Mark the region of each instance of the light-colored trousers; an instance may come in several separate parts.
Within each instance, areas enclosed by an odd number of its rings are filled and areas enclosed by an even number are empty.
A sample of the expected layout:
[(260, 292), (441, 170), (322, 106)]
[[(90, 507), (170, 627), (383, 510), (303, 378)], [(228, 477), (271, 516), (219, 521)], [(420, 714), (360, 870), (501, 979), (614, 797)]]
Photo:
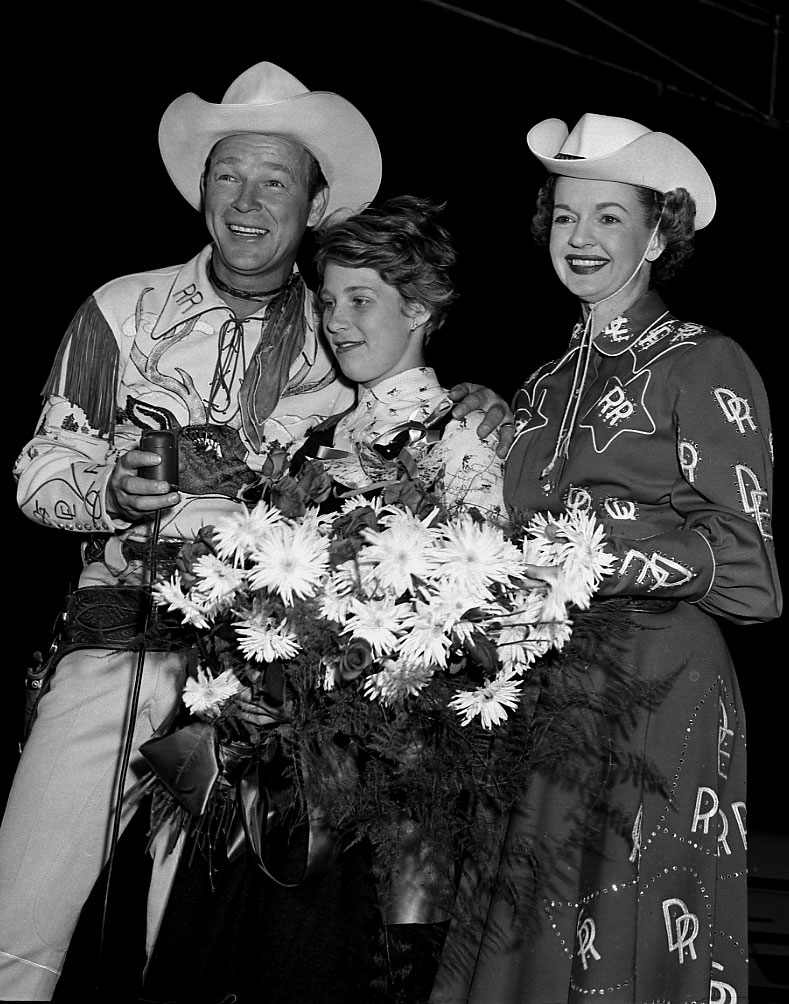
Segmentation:
[[(138, 653), (82, 650), (66, 655), (58, 665), (49, 691), (41, 699), (38, 716), (17, 771), (0, 832), (0, 1001), (50, 1001), (81, 910), (108, 857), (121, 759)], [(137, 748), (175, 713), (184, 684), (185, 660), (180, 654), (146, 652), (131, 762), (123, 789), (129, 793), (146, 768)], [(165, 854), (160, 840), (148, 903), (148, 947), (155, 939), (179, 853)], [(132, 812), (128, 808), (121, 816), (124, 826)]]

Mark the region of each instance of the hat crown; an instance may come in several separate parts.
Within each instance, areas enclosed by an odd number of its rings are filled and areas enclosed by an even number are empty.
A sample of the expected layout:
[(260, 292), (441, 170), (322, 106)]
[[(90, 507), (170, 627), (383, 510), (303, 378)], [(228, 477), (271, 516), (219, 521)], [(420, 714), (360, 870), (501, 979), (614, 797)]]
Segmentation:
[(241, 74), (229, 87), (223, 97), (222, 104), (253, 105), (265, 105), (277, 103), (309, 92), (307, 88), (295, 77), (275, 64), (265, 61), (254, 65)]
[(586, 113), (579, 120), (564, 142), (557, 154), (586, 159), (604, 157), (616, 152), (642, 136), (652, 131), (637, 122), (628, 119), (591, 113)]

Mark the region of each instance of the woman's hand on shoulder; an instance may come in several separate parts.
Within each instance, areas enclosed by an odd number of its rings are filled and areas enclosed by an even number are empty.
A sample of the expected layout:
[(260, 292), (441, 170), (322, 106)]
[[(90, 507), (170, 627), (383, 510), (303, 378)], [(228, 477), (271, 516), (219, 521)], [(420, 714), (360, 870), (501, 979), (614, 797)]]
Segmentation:
[(453, 386), (447, 393), (451, 400), (456, 402), (452, 412), (454, 418), (461, 419), (476, 410), (484, 412), (484, 416), (477, 429), (478, 436), (483, 440), (498, 429), (498, 444), (496, 452), (501, 459), (505, 457), (514, 439), (514, 416), (507, 402), (491, 389), (475, 383), (465, 382)]

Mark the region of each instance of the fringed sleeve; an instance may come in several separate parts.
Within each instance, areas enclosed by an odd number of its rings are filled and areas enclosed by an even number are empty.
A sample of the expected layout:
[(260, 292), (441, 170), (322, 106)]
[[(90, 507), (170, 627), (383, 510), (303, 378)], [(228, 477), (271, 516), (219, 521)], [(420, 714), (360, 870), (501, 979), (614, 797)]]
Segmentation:
[(52, 395), (61, 396), (82, 409), (91, 425), (102, 436), (109, 436), (114, 424), (116, 387), (119, 361), (119, 348), (111, 329), (94, 298), (90, 297), (80, 308), (70, 324), (58, 350), (50, 375), (42, 391), (45, 400)]

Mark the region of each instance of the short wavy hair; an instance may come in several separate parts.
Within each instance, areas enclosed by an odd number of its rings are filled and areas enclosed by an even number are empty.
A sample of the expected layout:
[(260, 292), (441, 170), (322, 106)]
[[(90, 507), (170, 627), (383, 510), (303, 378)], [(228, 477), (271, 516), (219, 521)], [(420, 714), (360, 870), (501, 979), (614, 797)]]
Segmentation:
[[(643, 207), (645, 224), (650, 231), (659, 223), (659, 232), (666, 241), (663, 253), (652, 263), (651, 280), (652, 285), (661, 285), (670, 280), (692, 255), (694, 247), (696, 204), (687, 189), (679, 188), (664, 194), (642, 186), (634, 186), (639, 204)], [(554, 206), (554, 193), (558, 175), (550, 174), (537, 195), (536, 211), (531, 223), (531, 232), (537, 244), (548, 245)]]
[(397, 289), (405, 304), (419, 303), (431, 313), (425, 328), (426, 337), (443, 325), (450, 308), (457, 298), (450, 272), (457, 258), (449, 233), (437, 220), (446, 204), (415, 196), (405, 195), (389, 199), (378, 207), (369, 207), (333, 223), (331, 218), (314, 232), (317, 249), (314, 260), (319, 276), (323, 278), (327, 264), (332, 263), (353, 268), (369, 267), (375, 270), (384, 282)]

